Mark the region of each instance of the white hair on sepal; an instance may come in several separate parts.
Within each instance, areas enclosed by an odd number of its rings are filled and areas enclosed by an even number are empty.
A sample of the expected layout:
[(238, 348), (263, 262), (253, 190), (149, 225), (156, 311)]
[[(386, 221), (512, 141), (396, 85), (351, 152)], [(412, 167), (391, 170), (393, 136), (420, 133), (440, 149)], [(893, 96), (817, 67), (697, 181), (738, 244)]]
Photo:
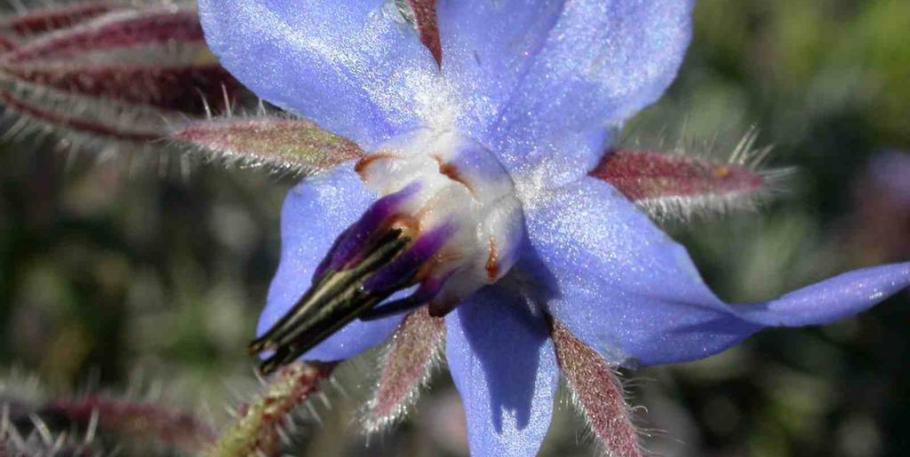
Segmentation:
[[(165, 114), (147, 108), (136, 110), (128, 104), (115, 102), (105, 103), (86, 97), (82, 97), (20, 82), (10, 88), (0, 89), (4, 108), (0, 121), (1, 141), (35, 146), (52, 150), (62, 155), (65, 168), (70, 169), (83, 160), (88, 160), (94, 164), (116, 162), (122, 160), (129, 165), (141, 161), (157, 169), (167, 161), (165, 157), (174, 152), (161, 150), (161, 145), (152, 140), (164, 136)], [(111, 128), (112, 133), (118, 132), (119, 126), (147, 126), (141, 130), (125, 130), (124, 133), (147, 135), (148, 141), (132, 141), (96, 133), (80, 128), (67, 121), (84, 121), (100, 128)], [(160, 126), (159, 133), (146, 127), (150, 125)]]
[[(787, 184), (796, 173), (796, 167), (768, 167), (767, 164), (774, 150), (774, 145), (760, 145), (758, 141), (760, 130), (754, 123), (746, 131), (732, 149), (722, 143), (716, 133), (708, 147), (701, 148), (697, 147), (697, 142), (691, 142), (679, 149), (678, 154), (700, 157), (707, 161), (723, 164), (738, 166), (759, 176), (762, 180), (762, 186), (751, 191), (725, 194), (705, 195), (703, 202), (696, 199), (687, 201), (669, 202), (669, 206), (677, 206), (677, 217), (681, 215), (683, 221), (689, 221), (694, 218), (723, 216), (736, 211), (759, 211), (765, 205), (787, 192)], [(724, 163), (723, 153), (729, 149), (729, 155)], [(667, 217), (673, 216), (665, 212)]]
[[(185, 113), (168, 111), (130, 103), (78, 95), (0, 76), (0, 104), (4, 108), (0, 116), (0, 141), (10, 143), (26, 143), (55, 151), (63, 156), (66, 169), (73, 169), (77, 164), (87, 161), (94, 165), (122, 163), (131, 173), (140, 167), (156, 170), (159, 175), (167, 176), (174, 172), (186, 179), (197, 165), (214, 163), (225, 167), (262, 168), (264, 163), (246, 163), (241, 160), (216, 160), (227, 158), (198, 153), (182, 145), (178, 147), (168, 136), (176, 128), (198, 120)], [(199, 96), (207, 119), (216, 119), (209, 100), (200, 91)], [(292, 174), (290, 169), (268, 165), (268, 171), (278, 174)], [(236, 102), (231, 102), (233, 114), (222, 118), (243, 118)], [(96, 132), (95, 128), (108, 131), (107, 134)], [(251, 105), (245, 99), (241, 106)], [(266, 109), (261, 106), (257, 109), (261, 112)], [(70, 121), (81, 123), (74, 125)]]
[[(36, 2), (18, 2), (17, 12), (0, 13), (0, 29), (6, 28), (9, 42), (0, 42), (8, 56), (0, 73), (0, 104), (3, 108), (0, 126), (3, 141), (29, 141), (29, 146), (52, 150), (64, 156), (65, 168), (72, 169), (78, 162), (103, 163), (122, 161), (130, 168), (140, 164), (165, 175), (175, 172), (185, 178), (193, 168), (195, 157), (188, 157), (183, 149), (171, 148), (165, 140), (173, 125), (184, 124), (197, 109), (199, 117), (216, 115), (222, 104), (230, 107), (245, 106), (253, 98), (235, 86), (232, 79), (217, 71), (215, 58), (203, 58), (207, 49), (202, 39), (170, 40), (165, 43), (140, 40), (112, 49), (96, 50), (90, 47), (77, 47), (78, 56), (44, 53), (43, 48), (85, 36), (100, 37), (99, 31), (108, 26), (130, 26), (138, 18), (178, 15), (174, 27), (192, 27), (193, 2), (156, 0), (65, 0)], [(92, 72), (107, 69), (119, 75), (120, 68), (130, 69), (133, 65), (148, 65), (150, 70), (191, 67), (207, 80), (196, 87), (186, 87), (187, 96), (198, 93), (199, 102), (186, 104), (187, 99), (167, 92), (173, 88), (168, 82), (148, 74), (125, 85), (104, 86), (106, 80)], [(66, 82), (70, 79), (84, 82), (74, 86)]]
[(551, 332), (561, 373), (562, 383), (566, 388), (570, 402), (586, 423), (586, 437), (592, 440), (599, 453), (606, 456), (641, 457), (652, 455), (644, 446), (643, 437), (652, 437), (655, 431), (641, 428), (638, 423), (643, 416), (644, 407), (632, 407), (627, 400), (630, 396), (629, 385), (622, 377), (618, 366), (607, 362), (599, 353), (578, 339), (562, 324), (554, 320), (551, 325)]
[(360, 429), (368, 436), (388, 432), (396, 425), (404, 421), (419, 399), (421, 392), (428, 387), (434, 375), (444, 363), (444, 349), (446, 337), (446, 329), (441, 318), (431, 318), (425, 308), (408, 315), (380, 352), (378, 367), (379, 374), (372, 384), (370, 397), (361, 409), (359, 423)]
[[(612, 156), (608, 155), (592, 174), (596, 175), (611, 160), (625, 160), (624, 156), (652, 154), (655, 162), (664, 161), (663, 168), (669, 168), (671, 173), (665, 176), (643, 174), (636, 176), (634, 170), (627, 175), (603, 178), (615, 186), (658, 223), (665, 225), (690, 222), (696, 219), (723, 216), (735, 211), (756, 211), (786, 190), (786, 183), (795, 171), (791, 168), (769, 168), (765, 166), (774, 147), (757, 145), (759, 130), (752, 125), (733, 145), (718, 138), (725, 136), (717, 132), (708, 140), (692, 139), (681, 133), (674, 141), (669, 142), (665, 127), (658, 136), (644, 141), (641, 136), (626, 135), (613, 149)], [(701, 183), (699, 191), (683, 190), (681, 186), (673, 187), (673, 179), (680, 185), (686, 184), (685, 177), (672, 172), (687, 173), (693, 173), (691, 183)], [(732, 177), (740, 178), (739, 186), (735, 181), (723, 181)], [(646, 187), (651, 179), (655, 187)], [(674, 145), (667, 149), (667, 143)]]
[[(183, 156), (192, 157), (197, 164), (231, 170), (252, 170), (263, 171), (280, 179), (298, 179), (313, 174), (312, 170), (301, 167), (288, 162), (275, 162), (265, 161), (258, 158), (241, 154), (231, 150), (219, 150), (208, 148), (170, 136), (164, 137), (161, 141), (166, 142), (169, 148), (180, 151)], [(236, 112), (221, 116), (208, 115), (205, 121), (215, 123), (247, 119), (252, 120), (261, 117), (259, 113), (251, 114), (240, 112)], [(180, 127), (173, 127), (171, 132), (178, 132), (187, 126), (199, 123), (199, 120), (187, 119)], [(272, 113), (275, 115), (292, 119), (290, 115), (279, 113)]]
[(214, 420), (194, 413), (198, 410), (199, 396), (186, 389), (190, 383), (188, 379), (170, 383), (167, 392), (150, 393), (148, 381), (138, 385), (133, 376), (125, 390), (114, 392), (99, 389), (88, 383), (74, 393), (60, 394), (45, 388), (34, 377), (11, 370), (0, 375), (0, 443), (7, 454), (25, 457), (49, 457), (77, 455), (108, 456), (138, 443), (145, 455), (194, 454), (203, 450), (217, 434)]
[[(273, 107), (262, 100), (258, 100), (251, 108), (234, 108), (220, 116), (212, 116), (202, 120), (188, 118), (169, 127), (170, 133), (165, 140), (169, 147), (194, 157), (208, 165), (215, 165), (222, 168), (263, 170), (279, 178), (297, 179), (326, 171), (341, 163), (359, 158), (364, 154), (356, 144), (322, 129), (314, 123)], [(270, 135), (264, 134), (271, 129), (275, 132)]]

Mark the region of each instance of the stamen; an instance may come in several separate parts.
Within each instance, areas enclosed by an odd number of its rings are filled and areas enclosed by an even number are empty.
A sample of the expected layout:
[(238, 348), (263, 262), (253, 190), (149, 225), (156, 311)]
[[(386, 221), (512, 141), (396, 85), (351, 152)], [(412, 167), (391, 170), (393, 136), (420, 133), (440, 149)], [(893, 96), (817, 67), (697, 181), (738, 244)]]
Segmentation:
[(427, 303), (437, 296), (452, 274), (449, 274), (440, 279), (432, 278), (425, 280), (415, 292), (408, 297), (385, 303), (361, 315), (360, 319), (364, 321), (378, 320), (386, 317), (411, 311)]
[(304, 295), (287, 314), (268, 331), (249, 345), (252, 354), (274, 351), (260, 366), (262, 374), (269, 374), (282, 365), (292, 361), (327, 338), (366, 310), (373, 307), (387, 296), (371, 293), (363, 287), (365, 281), (406, 250), (411, 241), (399, 230), (391, 230), (374, 245), (372, 251), (356, 268), (335, 272), (329, 272)]
[(432, 259), (454, 232), (451, 224), (445, 224), (422, 237), (406, 252), (379, 271), (364, 284), (364, 289), (371, 293), (381, 293), (400, 290), (414, 284), (414, 280), (422, 268)]
[(314, 274), (313, 283), (319, 282), (328, 271), (334, 271), (345, 269), (358, 260), (357, 255), (366, 252), (365, 246), (380, 229), (383, 225), (389, 225), (391, 220), (400, 214), (402, 205), (420, 189), (419, 184), (414, 183), (395, 193), (386, 196), (380, 199), (369, 208), (359, 221), (350, 227), (338, 237), (329, 251), (329, 255), (320, 263)]
[[(259, 370), (266, 374), (303, 355), (355, 319), (372, 320), (406, 312), (427, 305), (431, 314), (450, 310), (483, 286), (494, 283), (507, 273), (516, 260), (523, 226), (520, 206), (510, 177), (491, 153), (475, 142), (448, 132), (418, 131), (391, 142), (379, 152), (363, 158), (354, 168), (369, 189), (384, 196), (371, 205), (361, 217), (338, 237), (313, 274), (312, 286), (283, 317), (250, 345), (250, 352), (265, 356)], [(391, 298), (394, 294), (413, 289), (410, 295)]]
[(398, 222), (398, 208), (414, 191), (414, 186), (408, 186), (404, 190), (380, 199), (354, 224), (339, 237), (314, 275), (313, 285), (288, 312), (266, 332), (250, 344), (249, 350), (253, 354), (270, 353), (260, 366), (260, 372), (267, 374), (307, 352), (349, 323), (367, 313), (397, 291), (407, 289), (427, 279), (428, 266), (453, 233), (453, 226), (445, 224), (419, 236)]

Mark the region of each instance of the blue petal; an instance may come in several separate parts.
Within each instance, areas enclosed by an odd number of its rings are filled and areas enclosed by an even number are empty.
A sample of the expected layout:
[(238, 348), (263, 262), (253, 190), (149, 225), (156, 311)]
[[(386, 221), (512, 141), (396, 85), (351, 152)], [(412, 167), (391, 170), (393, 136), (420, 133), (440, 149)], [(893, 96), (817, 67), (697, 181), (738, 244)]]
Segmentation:
[[(350, 166), (343, 165), (328, 174), (307, 179), (289, 193), (282, 211), (282, 248), (280, 265), (270, 287), (266, 306), (262, 313), (257, 329), (257, 334), (262, 334), (284, 315), (310, 287), (313, 273), (339, 234), (357, 219), (377, 197), (365, 187), (360, 178)], [(313, 361), (336, 361), (351, 358), (385, 341), (392, 333), (401, 321), (401, 315), (369, 322), (355, 321), (304, 355), (302, 359)]]
[(471, 132), (488, 127), (497, 117), (502, 107), (510, 97), (559, 18), (565, 0), (508, 0), (500, 1), (478, 0), (443, 0), (438, 2), (439, 31), (443, 52), (443, 74), (457, 89), (463, 103), (461, 112), (463, 129)]
[(795, 292), (765, 304), (728, 306), (716, 297), (703, 282), (684, 248), (673, 241), (608, 184), (593, 178), (586, 178), (541, 198), (537, 205), (529, 205), (526, 214), (530, 247), (518, 268), (532, 278), (526, 282), (548, 285), (536, 290), (534, 299), (546, 303), (554, 317), (562, 321), (582, 340), (597, 350), (610, 362), (647, 365), (687, 361), (703, 358), (727, 349), (766, 326), (795, 326), (825, 324), (863, 311), (910, 284), (910, 262), (851, 272)]
[(787, 294), (778, 299), (765, 303), (735, 307), (736, 313), (744, 319), (766, 326), (780, 326), (791, 327), (828, 324), (854, 315), (871, 307), (910, 286), (910, 263), (901, 263), (855, 270)]
[(447, 355), (450, 370), (465, 407), (470, 450), (472, 456), (527, 457), (536, 455), (550, 425), (556, 390), (558, 386), (558, 369), (553, 344), (542, 316), (534, 315), (499, 288), (485, 288), (446, 318), (448, 336)]
[(537, 172), (538, 166), (546, 164), (546, 179), (553, 183), (573, 180), (592, 168), (600, 157), (609, 138), (609, 130), (658, 98), (674, 78), (690, 39), (692, 0), (579, 0), (575, 1), (557, 0), (451, 0), (439, 2), (439, 19), (443, 50), (443, 68), (447, 78), (456, 88), (462, 102), (461, 127), (470, 132), (478, 132), (478, 139), (497, 152), (513, 174)]
[(208, 44), (228, 70), (261, 98), (312, 120), (330, 131), (353, 140), (366, 149), (371, 149), (392, 135), (420, 124), (417, 120), (421, 100), (438, 91), (430, 89), (438, 75), (436, 64), (428, 50), (420, 42), (413, 28), (403, 20), (392, 3), (385, 0), (313, 0), (301, 1), (279, 0), (200, 0), (199, 8)]

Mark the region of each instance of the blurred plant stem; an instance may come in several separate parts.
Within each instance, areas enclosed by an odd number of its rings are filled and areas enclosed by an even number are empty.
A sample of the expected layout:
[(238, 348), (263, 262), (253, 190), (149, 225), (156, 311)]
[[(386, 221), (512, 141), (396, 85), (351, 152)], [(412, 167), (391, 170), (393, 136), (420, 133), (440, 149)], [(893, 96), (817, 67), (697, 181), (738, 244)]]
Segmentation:
[(320, 382), (330, 376), (336, 364), (312, 364), (298, 362), (285, 367), (270, 378), (261, 394), (249, 404), (243, 406), (236, 412), (235, 421), (224, 433), (215, 445), (202, 455), (209, 457), (232, 457), (271, 456), (280, 454), (282, 432), (284, 428), (292, 425), (292, 414), (296, 408), (304, 404), (319, 388)]

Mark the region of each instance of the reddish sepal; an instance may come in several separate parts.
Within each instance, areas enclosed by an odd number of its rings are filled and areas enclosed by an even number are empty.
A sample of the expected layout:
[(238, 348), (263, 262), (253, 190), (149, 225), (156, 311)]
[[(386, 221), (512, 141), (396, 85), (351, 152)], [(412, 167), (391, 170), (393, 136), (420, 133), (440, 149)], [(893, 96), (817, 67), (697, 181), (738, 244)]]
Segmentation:
[(572, 392), (575, 404), (585, 417), (599, 444), (603, 446), (611, 457), (642, 457), (643, 453), (639, 444), (637, 431), (632, 421), (630, 409), (625, 402), (623, 390), (620, 381), (606, 361), (595, 351), (580, 341), (559, 322), (554, 322), (552, 328), (552, 337), (555, 343), (558, 361), (564, 378)]
[(414, 401), (421, 386), (428, 380), (433, 368), (437, 365), (446, 333), (443, 319), (430, 317), (425, 306), (408, 317), (394, 335), (381, 362), (381, 375), (375, 391), (369, 403), (363, 419), (364, 428), (372, 432), (379, 431), (398, 420)]
[(436, 0), (408, 0), (408, 4), (414, 13), (414, 21), (422, 43), (429, 49), (437, 63), (441, 66), (442, 60), (442, 49), (438, 25)]
[(610, 183), (632, 201), (652, 200), (677, 197), (682, 198), (732, 195), (753, 193), (761, 189), (766, 182), (760, 174), (737, 164), (716, 163), (695, 157), (662, 153), (619, 150), (606, 155), (599, 164), (590, 174)]

